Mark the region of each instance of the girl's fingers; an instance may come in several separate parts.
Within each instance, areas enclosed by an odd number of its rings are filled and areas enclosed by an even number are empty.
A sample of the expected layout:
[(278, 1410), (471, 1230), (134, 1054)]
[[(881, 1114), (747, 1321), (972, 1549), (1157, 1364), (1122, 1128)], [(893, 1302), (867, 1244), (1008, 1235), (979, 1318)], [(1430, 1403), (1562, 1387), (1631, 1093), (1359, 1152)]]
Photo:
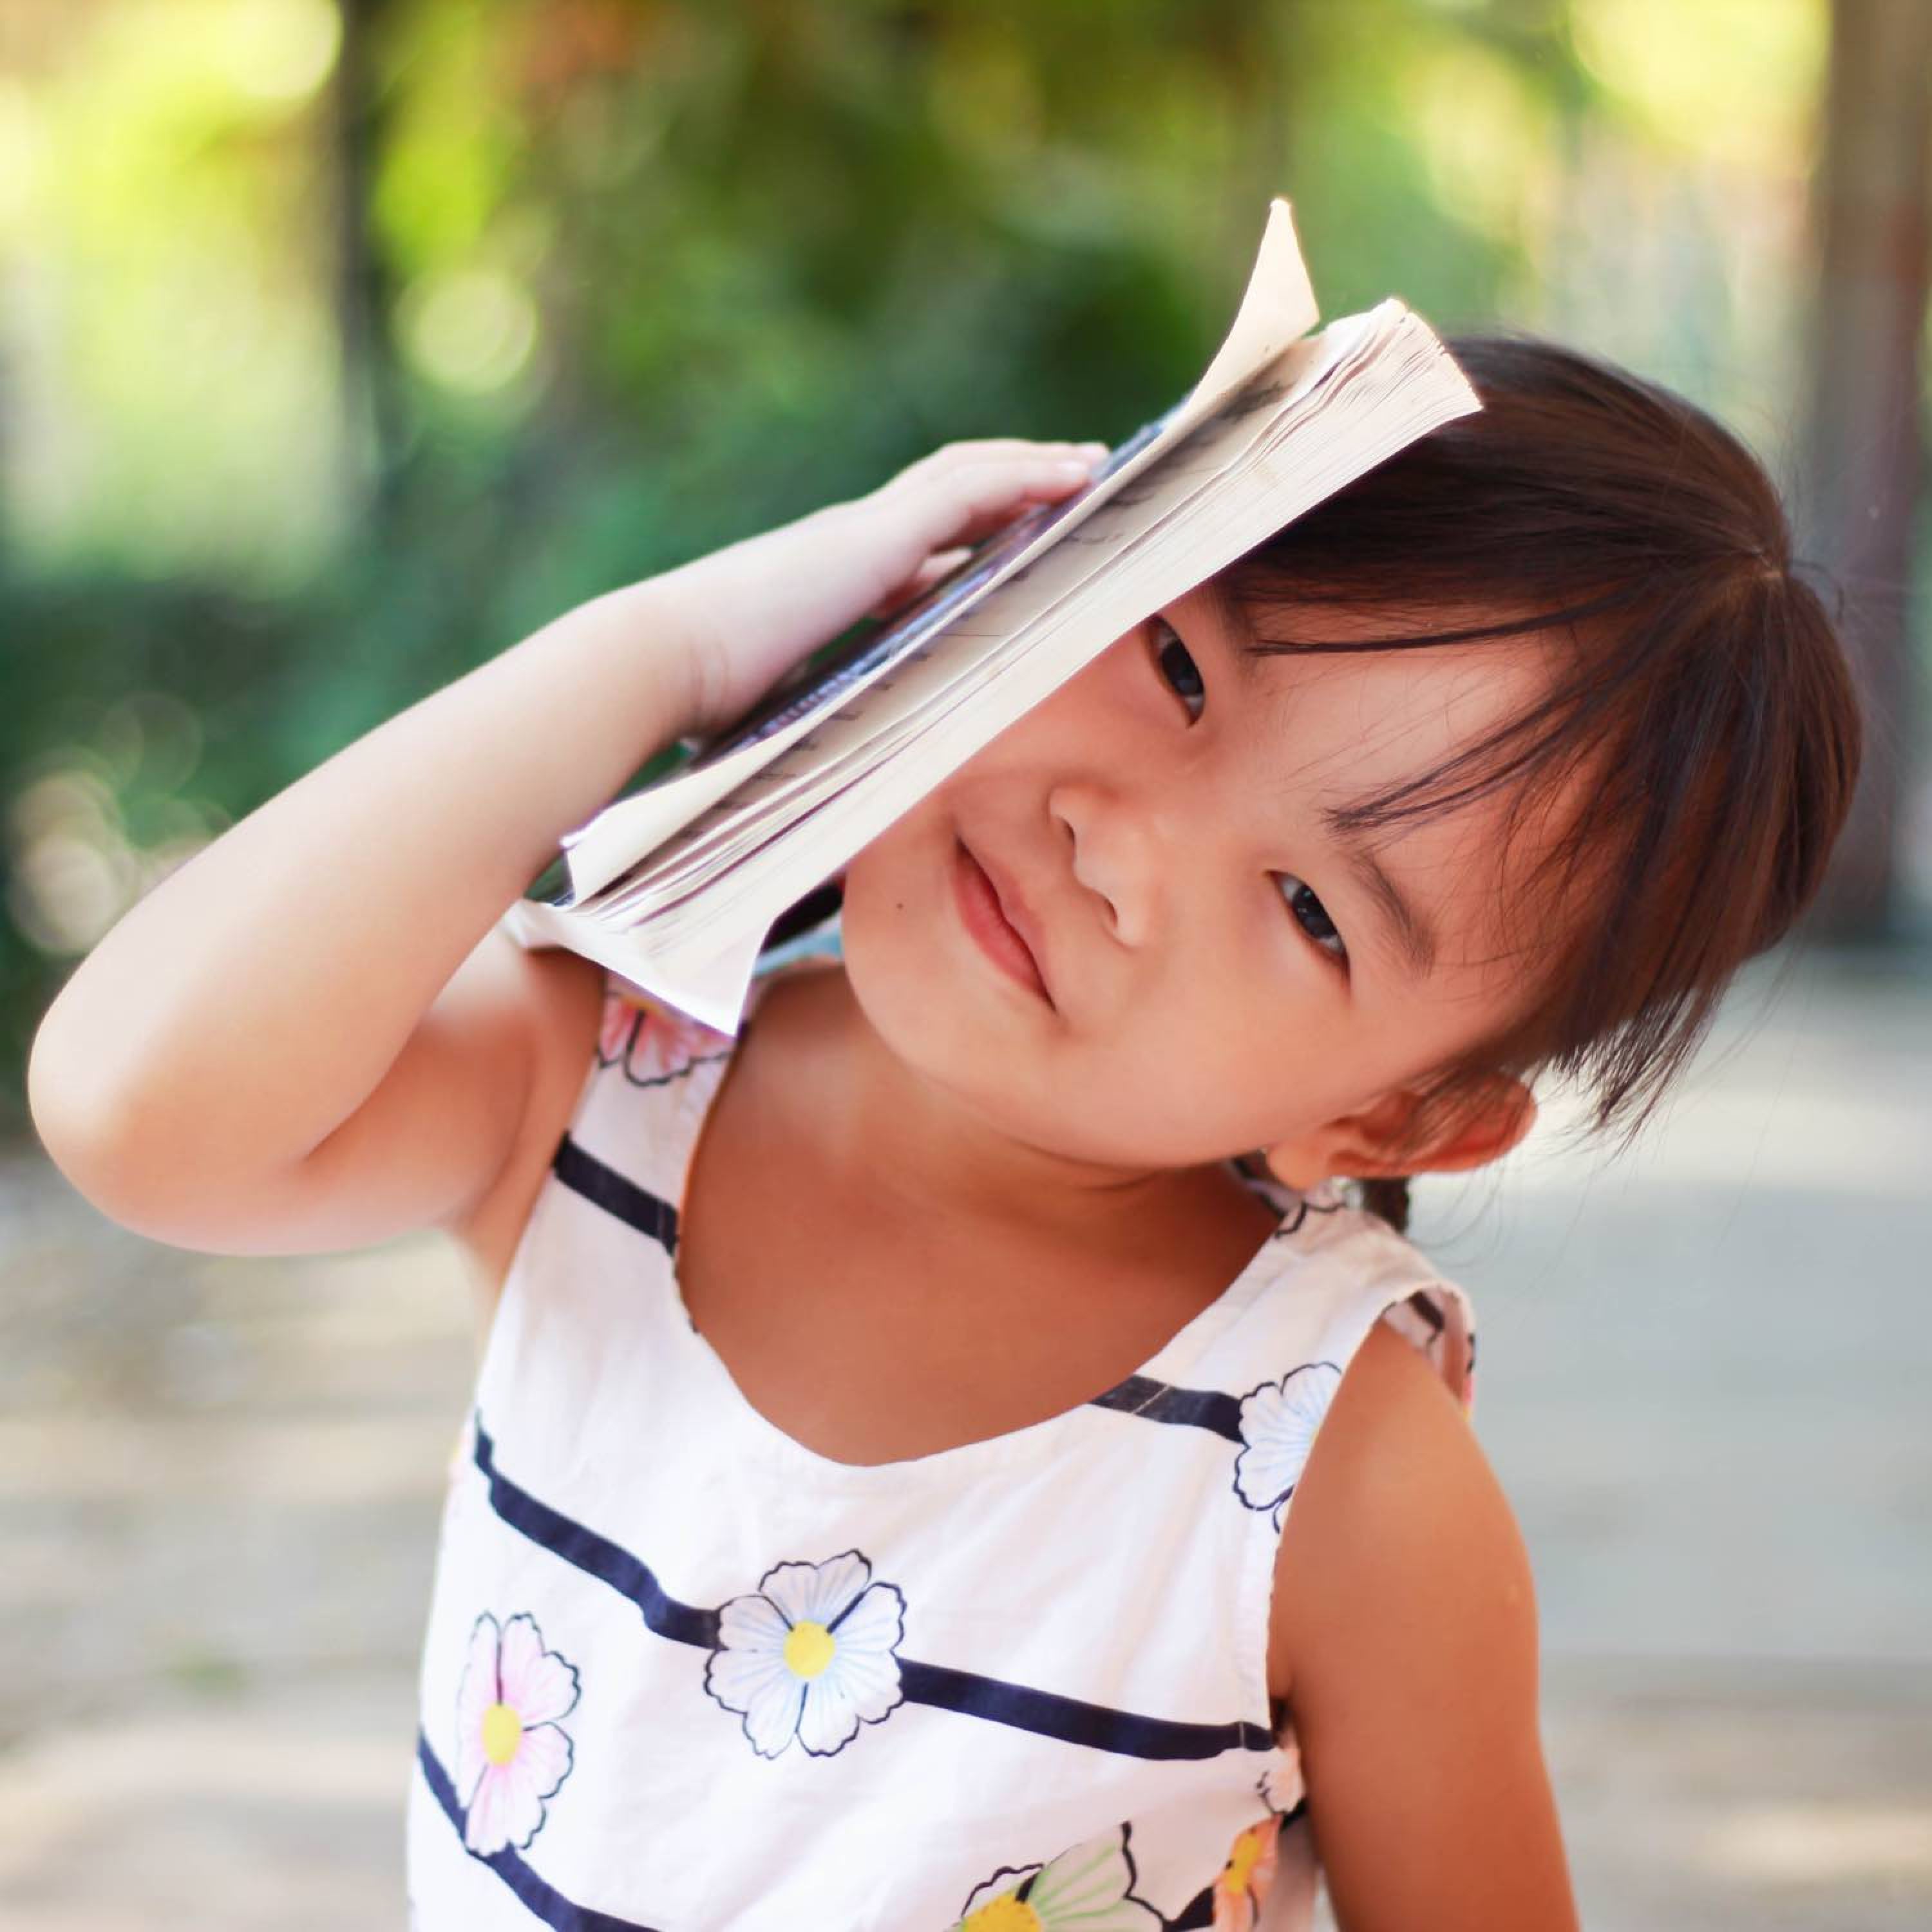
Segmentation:
[(970, 555), (970, 546), (1009, 524), (1031, 506), (1069, 496), (1090, 481), (1098, 457), (1106, 453), (1105, 444), (1037, 446), (1021, 442), (998, 454), (981, 454), (975, 446), (948, 446), (939, 453), (952, 460), (952, 470), (920, 479), (922, 491), (915, 508), (914, 543), (928, 554), (914, 572), (867, 609), (868, 617), (884, 618), (902, 608), (955, 569)]
[(1107, 452), (1107, 445), (1096, 442), (1042, 444), (1011, 439), (1008, 441), (949, 444), (909, 466), (885, 486), (887, 490), (974, 494), (982, 501), (1004, 486), (1011, 489), (1026, 477), (1051, 473), (1057, 465), (1067, 465), (1069, 476), (1085, 476)]
[(928, 559), (915, 575), (911, 586), (915, 594), (921, 593), (956, 569), (973, 554), (970, 547), (961, 546), (940, 551)]
[(960, 463), (995, 459), (1105, 452), (1108, 446), (1098, 440), (1040, 440), (1018, 438), (992, 438), (958, 441), (945, 444), (917, 460), (910, 468), (942, 467)]
[(906, 472), (922, 548), (928, 552), (962, 542), (971, 542), (1003, 526), (1030, 502), (1064, 498), (1090, 482), (1097, 462), (1094, 455), (1051, 455), (1030, 450), (1019, 455), (971, 458), (920, 478)]
[(916, 600), (967, 560), (971, 554), (970, 548), (962, 546), (944, 550), (927, 559), (909, 580), (882, 598), (865, 614), (873, 619), (886, 620)]

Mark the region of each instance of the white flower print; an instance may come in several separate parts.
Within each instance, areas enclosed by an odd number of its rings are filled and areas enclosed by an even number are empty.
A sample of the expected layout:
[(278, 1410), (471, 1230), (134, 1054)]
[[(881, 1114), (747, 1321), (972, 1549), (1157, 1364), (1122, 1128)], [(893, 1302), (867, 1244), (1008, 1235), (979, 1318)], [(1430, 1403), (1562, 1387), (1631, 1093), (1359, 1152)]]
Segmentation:
[(1325, 1415), (1341, 1376), (1335, 1364), (1320, 1361), (1298, 1366), (1276, 1382), (1262, 1384), (1241, 1400), (1239, 1426), (1244, 1445), (1234, 1466), (1234, 1486), (1242, 1501), (1252, 1510), (1273, 1513), (1276, 1528), (1281, 1525), (1287, 1500), (1302, 1474), (1316, 1431)]
[(704, 1688), (724, 1708), (741, 1715), (745, 1736), (760, 1756), (776, 1757), (796, 1738), (807, 1754), (829, 1756), (855, 1737), (862, 1723), (879, 1723), (902, 1701), (896, 1648), (903, 1636), (904, 1599), (896, 1586), (872, 1580), (871, 1564), (855, 1550), (820, 1563), (783, 1562), (765, 1574), (757, 1592), (732, 1598), (720, 1607), (718, 1642), (706, 1665)]
[(458, 1696), (455, 1790), (465, 1808), (464, 1842), (470, 1850), (486, 1857), (508, 1846), (526, 1847), (544, 1822), (546, 1801), (556, 1794), (572, 1768), (574, 1748), (559, 1721), (574, 1708), (578, 1696), (578, 1673), (559, 1653), (546, 1650), (538, 1625), (527, 1612), (512, 1616), (502, 1625), (487, 1612), (475, 1622)]
[(1101, 1837), (1070, 1849), (1042, 1865), (1004, 1869), (976, 1888), (950, 1932), (1160, 1932), (1164, 1922), (1159, 1912), (1132, 1894), (1136, 1873), (1127, 1844), (1129, 1828), (1124, 1825)]

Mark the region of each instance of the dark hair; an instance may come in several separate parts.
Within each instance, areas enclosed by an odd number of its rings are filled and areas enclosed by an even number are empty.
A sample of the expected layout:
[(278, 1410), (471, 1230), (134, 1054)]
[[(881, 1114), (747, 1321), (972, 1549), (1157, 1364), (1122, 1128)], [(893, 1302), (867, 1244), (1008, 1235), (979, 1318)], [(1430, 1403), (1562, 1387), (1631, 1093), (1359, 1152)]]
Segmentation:
[[(1817, 594), (1798, 576), (1778, 493), (1755, 457), (1729, 431), (1684, 399), (1582, 353), (1528, 337), (1484, 334), (1444, 339), (1484, 407), (1426, 436), (1265, 542), (1220, 574), (1263, 652), (1376, 652), (1522, 635), (1558, 647), (1551, 688), (1528, 710), (1430, 770), (1341, 814), (1354, 828), (1396, 827), (1510, 788), (1514, 814), (1580, 772), (1591, 774), (1590, 797), (1534, 866), (1532, 897), (1540, 946), (1556, 933), (1520, 1012), (1424, 1083), (1431, 1102), (1449, 1106), (1479, 1072), (1556, 1070), (1591, 1094), (1591, 1126), (1634, 1135), (1702, 1037), (1736, 969), (1784, 936), (1814, 897), (1848, 808), (1860, 756), (1861, 721), (1844, 651)], [(1303, 636), (1323, 605), (1395, 616), (1395, 634), (1328, 642)], [(1384, 1183), (1364, 1190), (1365, 1203), (1402, 1226), (1406, 1191)], [(1450, 628), (1407, 630), (1408, 616)]]

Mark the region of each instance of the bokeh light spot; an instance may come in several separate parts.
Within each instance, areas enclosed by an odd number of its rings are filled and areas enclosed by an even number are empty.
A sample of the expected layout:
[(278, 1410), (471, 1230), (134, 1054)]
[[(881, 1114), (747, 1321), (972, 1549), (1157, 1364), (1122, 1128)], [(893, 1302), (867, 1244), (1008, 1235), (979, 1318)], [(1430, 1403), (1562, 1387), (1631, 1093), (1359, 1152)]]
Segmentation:
[(404, 299), (401, 318), (404, 340), (412, 358), (428, 376), (449, 389), (479, 394), (499, 390), (510, 382), (530, 359), (536, 340), (538, 316), (526, 291), (506, 276), (489, 268), (470, 268), (425, 278), (412, 286)]
[(340, 15), (328, 0), (247, 0), (230, 9), (221, 55), (224, 67), (232, 85), (256, 99), (296, 102), (310, 97), (324, 84), (338, 56), (340, 39)]

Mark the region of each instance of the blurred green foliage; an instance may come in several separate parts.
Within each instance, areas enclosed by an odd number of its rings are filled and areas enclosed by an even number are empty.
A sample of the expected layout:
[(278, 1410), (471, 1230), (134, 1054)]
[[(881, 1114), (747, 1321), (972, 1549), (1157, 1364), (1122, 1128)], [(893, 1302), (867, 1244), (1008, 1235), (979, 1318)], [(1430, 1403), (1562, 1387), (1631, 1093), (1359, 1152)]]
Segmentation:
[(1822, 0), (110, 0), (62, 8), (0, 3), (0, 258), (11, 294), (1, 327), (0, 788), (8, 869), (0, 971), (0, 1126), (22, 1125), (20, 1072), (35, 1022), (69, 966), (142, 886), (237, 816), (384, 717), (588, 596), (877, 482), (943, 440), (997, 433), (1119, 439), (1185, 389), (1232, 316), (1273, 192), (1291, 196), (1326, 314), (1398, 292), (1445, 329), (1496, 316), (1591, 344), (1698, 394), (1780, 460), (1795, 428), (1802, 203), (1823, 49)]

